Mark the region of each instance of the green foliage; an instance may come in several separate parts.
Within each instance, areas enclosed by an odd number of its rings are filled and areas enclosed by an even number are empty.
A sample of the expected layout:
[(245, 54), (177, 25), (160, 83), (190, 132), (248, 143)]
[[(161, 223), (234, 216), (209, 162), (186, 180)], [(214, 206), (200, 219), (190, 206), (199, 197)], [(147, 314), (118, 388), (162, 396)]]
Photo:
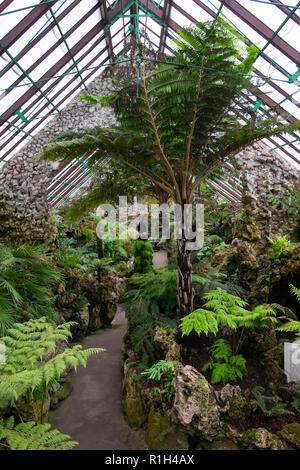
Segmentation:
[(172, 401), (171, 400), (172, 394), (172, 381), (175, 375), (175, 368), (173, 362), (164, 360), (160, 360), (160, 361), (154, 364), (149, 368), (140, 374), (146, 377), (148, 382), (153, 381), (161, 382), (163, 388), (159, 390), (161, 394), (165, 396), (168, 402)]
[(283, 414), (286, 412), (285, 407), (286, 409), (287, 404), (280, 403), (271, 408), (268, 408), (266, 404), (265, 400), (262, 395), (258, 390), (252, 390), (252, 393), (255, 398), (254, 402), (255, 401), (259, 407), (263, 412), (265, 414), (269, 416), (278, 416)]
[[(65, 240), (63, 249), (58, 253), (57, 258), (59, 266), (65, 269), (72, 269), (76, 268), (81, 269), (84, 273), (89, 274), (96, 274), (98, 266), (100, 265), (100, 261), (98, 257), (97, 249), (95, 240), (90, 241), (81, 246), (71, 239)], [(67, 246), (68, 240), (70, 244)]]
[(57, 348), (57, 342), (67, 343), (71, 336), (70, 329), (74, 322), (66, 323), (56, 326), (48, 321), (46, 317), (22, 323), (16, 323), (13, 328), (7, 329), (7, 335), (0, 340), (4, 342), (5, 348), (5, 363), (0, 365), (0, 374), (1, 378), (0, 389), (0, 406), (5, 406), (10, 403), (14, 402), (23, 395), (36, 393), (39, 395), (50, 389), (53, 385), (62, 375), (66, 371), (69, 366), (76, 370), (79, 364), (85, 366), (88, 358), (92, 355), (103, 351), (103, 349), (97, 348), (82, 350), (82, 346), (76, 345), (71, 348), (67, 347), (63, 352), (58, 353)]
[(299, 413), (300, 413), (300, 383), (298, 383), (298, 387), (297, 388), (294, 396), (291, 403), (294, 409)]
[[(295, 334), (295, 340), (299, 342), (300, 342), (300, 321), (296, 320), (292, 320), (277, 328), (278, 331), (282, 331)], [(291, 283), (290, 287), (291, 293), (293, 293), (297, 299), (300, 304), (300, 289), (295, 287)]]
[(288, 240), (286, 236), (285, 236), (280, 238), (280, 237), (276, 239), (272, 239), (268, 237), (268, 239), (271, 245), (270, 250), (270, 252), (273, 258), (275, 263), (279, 263), (283, 255), (287, 254), (291, 251), (292, 243)]
[(115, 261), (119, 261), (128, 260), (129, 256), (129, 255), (125, 248), (124, 249), (125, 242), (124, 240), (118, 239), (114, 240), (106, 239), (104, 241), (104, 250), (105, 256), (111, 258)]
[(215, 341), (214, 345), (208, 348), (211, 353), (212, 358), (203, 366), (203, 371), (212, 370), (211, 383), (214, 384), (220, 382), (224, 383), (231, 382), (235, 382), (239, 379), (241, 380), (246, 373), (247, 375), (246, 362), (242, 355), (232, 355), (232, 351), (230, 346), (228, 342), (224, 339), (220, 339)]
[(133, 269), (135, 273), (145, 274), (148, 273), (153, 272), (154, 268), (153, 267), (153, 250), (152, 246), (150, 242), (146, 240), (136, 240), (132, 246), (132, 252), (134, 256), (134, 265)]
[(8, 328), (12, 326), (17, 319), (21, 318), (22, 314), (25, 312), (36, 317), (45, 316), (56, 319), (58, 315), (53, 308), (54, 297), (51, 293), (51, 287), (55, 286), (62, 278), (60, 271), (54, 265), (50, 257), (42, 246), (21, 246), (13, 247), (0, 242), (0, 336), (4, 334)]
[[(137, 97), (135, 77), (129, 84), (126, 72), (108, 98), (83, 97), (93, 104), (110, 105), (114, 107), (120, 125), (106, 129), (97, 128), (82, 130), (76, 133), (68, 133), (45, 147), (40, 157), (51, 160), (64, 159), (69, 161), (86, 153), (93, 154), (88, 164), (103, 176), (93, 189), (72, 205), (72, 216), (94, 208), (102, 202), (114, 202), (119, 194), (140, 193), (147, 182), (179, 203), (181, 199), (180, 186), (192, 193), (198, 186), (225, 158), (238, 152), (260, 138), (299, 128), (299, 121), (285, 126), (277, 123), (275, 116), (252, 123), (247, 110), (239, 110), (245, 120), (232, 119), (232, 106), (251, 85), (247, 76), (252, 69), (257, 53), (254, 47), (242, 51), (241, 43), (224, 22), (214, 21), (194, 25), (179, 32), (180, 39), (175, 41), (178, 47), (173, 57), (169, 57), (166, 64), (159, 64), (151, 71), (148, 66), (141, 67), (141, 86)], [(246, 58), (240, 63), (236, 58), (242, 56)], [(186, 178), (190, 173), (194, 177)]]
[(237, 296), (231, 294), (220, 288), (218, 288), (209, 292), (203, 297), (206, 301), (202, 308), (196, 310), (182, 319), (180, 326), (183, 335), (189, 335), (193, 329), (199, 334), (203, 333), (207, 334), (210, 333), (217, 334), (220, 324), (236, 329), (240, 327), (255, 328), (260, 328), (265, 325), (267, 321), (271, 321), (276, 322), (276, 312), (271, 306), (265, 305), (256, 306), (252, 311), (246, 309), (247, 303)]
[(28, 422), (15, 425), (14, 419), (13, 415), (5, 421), (0, 419), (0, 449), (9, 446), (9, 450), (69, 450), (79, 443), (71, 440), (70, 436), (61, 433), (57, 430), (51, 430), (51, 425), (47, 423), (45, 424), (38, 424), (34, 422)]

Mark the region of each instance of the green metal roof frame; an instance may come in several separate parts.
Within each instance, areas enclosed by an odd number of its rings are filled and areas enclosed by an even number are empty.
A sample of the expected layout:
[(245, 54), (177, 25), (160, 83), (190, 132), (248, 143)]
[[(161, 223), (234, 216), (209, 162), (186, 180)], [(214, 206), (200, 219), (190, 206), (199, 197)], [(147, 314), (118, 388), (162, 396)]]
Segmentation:
[[(247, 98), (257, 112), (266, 113), (273, 108), (280, 114), (287, 113), (283, 106), (291, 103), (300, 109), (300, 103), (294, 98), (300, 89), (294, 89), (300, 86), (300, 53), (279, 35), (287, 23), (291, 23), (300, 30), (300, 18), (297, 13), (300, 9), (300, 1), (292, 0), (293, 5), (273, 0), (195, 0), (183, 3), (196, 6), (197, 14), (194, 18), (194, 9), (184, 8), (178, 0), (90, 0), (91, 8), (85, 12), (78, 22), (75, 18), (77, 9), (84, 4), (83, 0), (61, 0), (35, 1), (22, 8), (14, 8), (15, 0), (4, 0), (0, 6), (0, 22), (24, 11), (24, 15), (0, 41), (0, 56), (5, 53), (10, 62), (0, 71), (0, 77), (6, 78), (8, 72), (17, 67), (20, 73), (15, 81), (0, 90), (1, 97), (9, 95), (15, 90), (24, 91), (16, 101), (12, 101), (0, 116), (0, 161), (3, 165), (11, 156), (14, 150), (19, 148), (37, 133), (46, 120), (64, 111), (65, 102), (81, 90), (86, 90), (89, 82), (104, 68), (121, 60), (126, 61), (125, 40), (134, 35), (136, 41), (140, 40), (142, 27), (149, 34), (151, 46), (160, 52), (172, 53), (172, 46), (169, 41), (187, 23), (179, 24), (175, 19), (179, 14), (186, 18), (186, 23), (199, 21), (201, 11), (213, 18), (223, 15), (242, 35), (246, 44), (254, 44), (251, 40), (232, 19), (232, 13), (240, 21), (252, 27), (267, 42), (258, 50), (257, 59), (261, 57), (283, 76), (270, 76), (268, 83), (274, 90), (282, 95), (282, 99), (276, 101), (258, 87), (255, 93), (257, 102)], [(92, 177), (85, 164), (77, 165), (72, 164), (61, 165), (49, 189), (49, 198), (54, 205), (59, 205), (83, 186)], [(285, 15), (283, 21), (274, 31), (252, 13), (245, 5), (251, 2), (261, 3), (280, 10)], [(292, 133), (289, 141), (284, 135), (276, 140), (269, 139), (273, 144), (273, 149), (278, 150), (292, 161), (300, 164), (300, 150), (297, 146), (300, 139), (299, 133)], [(59, 46), (64, 46), (66, 53), (44, 73), (34, 80), (32, 75), (48, 56), (56, 51)], [(77, 42), (71, 45), (68, 40), (84, 21), (88, 21), (99, 14), (99, 21), (78, 38)], [(11, 51), (17, 41), (31, 28), (35, 31), (34, 27), (44, 18), (45, 22), (29, 41), (16, 53)], [(56, 28), (60, 35), (44, 54), (38, 54), (39, 41)], [(288, 70), (267, 52), (270, 44), (295, 64), (294, 70)], [(240, 199), (240, 191), (223, 185), (222, 190), (229, 199)], [(34, 62), (27, 68), (21, 64), (25, 55), (37, 51)], [(72, 16), (71, 26), (68, 30), (62, 23)], [(261, 79), (266, 75), (256, 68), (254, 75)], [(291, 92), (287, 92), (287, 84), (292, 85)], [(296, 118), (291, 114), (288, 120), (292, 121)], [(65, 93), (64, 99), (59, 100), (61, 93)], [(101, 49), (97, 53), (93, 55), (95, 48)], [(149, 25), (154, 20), (156, 27)], [(82, 67), (81, 62), (89, 60)], [(115, 25), (120, 25), (114, 33)], [(122, 32), (122, 39), (118, 40)]]

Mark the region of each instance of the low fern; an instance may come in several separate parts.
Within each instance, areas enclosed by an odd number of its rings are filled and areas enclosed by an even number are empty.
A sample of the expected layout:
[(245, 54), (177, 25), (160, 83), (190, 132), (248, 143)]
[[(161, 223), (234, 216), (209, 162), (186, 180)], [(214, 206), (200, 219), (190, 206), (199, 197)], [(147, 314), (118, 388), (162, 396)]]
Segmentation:
[(173, 362), (164, 360), (160, 360), (160, 361), (156, 363), (140, 374), (143, 376), (145, 376), (147, 381), (154, 381), (161, 382), (163, 388), (158, 391), (165, 396), (168, 402), (172, 401), (171, 400), (172, 394), (172, 381), (175, 375), (175, 368)]
[(70, 436), (61, 433), (55, 429), (51, 430), (51, 425), (47, 423), (45, 424), (37, 424), (33, 422), (22, 423), (15, 425), (14, 418), (12, 415), (6, 422), (2, 419), (0, 422), (0, 449), (9, 447), (10, 450), (69, 450), (79, 443), (71, 440)]
[(61, 353), (57, 353), (57, 342), (67, 343), (71, 336), (70, 329), (74, 322), (71, 322), (56, 326), (52, 324), (45, 318), (35, 319), (21, 324), (15, 324), (13, 328), (9, 329), (6, 336), (2, 338), (5, 348), (5, 363), (0, 365), (0, 374), (1, 378), (0, 387), (0, 402), (1, 406), (5, 406), (16, 401), (21, 395), (45, 392), (50, 389), (53, 385), (70, 366), (75, 369), (80, 365), (86, 366), (87, 359), (92, 355), (104, 350), (99, 348), (93, 348), (85, 350), (79, 345), (68, 347)]
[(220, 382), (224, 383), (231, 382), (235, 382), (239, 379), (243, 379), (243, 375), (247, 375), (246, 362), (242, 355), (232, 355), (232, 351), (230, 346), (228, 342), (224, 339), (220, 339), (215, 342), (213, 346), (209, 347), (208, 349), (211, 353), (212, 358), (203, 366), (203, 371), (212, 370), (211, 383), (214, 384)]
[(193, 329), (199, 334), (203, 333), (207, 334), (210, 333), (217, 334), (220, 324), (230, 327), (232, 329), (236, 329), (240, 327), (245, 327), (249, 328), (262, 327), (268, 321), (276, 322), (276, 312), (270, 305), (261, 305), (255, 308), (251, 311), (246, 309), (247, 303), (237, 296), (233, 295), (218, 287), (218, 288), (207, 293), (202, 299), (206, 300), (202, 308), (196, 310), (182, 319), (180, 326), (183, 335), (189, 335)]
[[(282, 331), (295, 334), (295, 340), (299, 342), (300, 342), (300, 321), (296, 320), (292, 320), (277, 328), (278, 331)], [(295, 287), (291, 283), (290, 288), (290, 290), (292, 294), (294, 294), (300, 304), (300, 289)]]
[(261, 393), (257, 390), (252, 390), (252, 393), (255, 399), (255, 403), (259, 406), (263, 413), (269, 416), (278, 416), (286, 413), (285, 407), (286, 409), (287, 405), (282, 403), (277, 404), (271, 408), (268, 408), (264, 398)]

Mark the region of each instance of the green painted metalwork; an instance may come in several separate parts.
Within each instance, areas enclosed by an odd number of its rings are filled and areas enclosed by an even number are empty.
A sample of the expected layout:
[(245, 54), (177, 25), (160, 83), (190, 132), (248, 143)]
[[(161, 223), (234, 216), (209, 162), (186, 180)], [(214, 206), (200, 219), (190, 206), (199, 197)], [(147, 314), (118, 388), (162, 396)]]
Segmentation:
[(39, 6), (46, 4), (54, 3), (54, 0), (48, 0), (37, 4), (28, 6), (14, 10), (8, 11), (9, 12), (4, 12), (0, 13), (0, 16), (2, 16), (18, 12), (33, 8)]
[(291, 76), (290, 81), (290, 82), (294, 83), (298, 78), (300, 75), (300, 65), (297, 65), (298, 70), (295, 72), (293, 76)]
[(15, 115), (19, 117), (23, 122), (29, 122), (29, 120), (25, 117), (21, 111), (21, 108), (20, 108), (14, 113), (12, 114)]
[(35, 137), (26, 131), (22, 129), (18, 126), (8, 120), (4, 119), (1, 115), (0, 118), (0, 119), (11, 126), (15, 128), (19, 131), (23, 133), (27, 136), (33, 138)]
[(53, 11), (51, 7), (50, 9), (50, 13), (55, 23), (56, 27), (57, 27), (65, 45), (73, 63), (79, 76), (81, 83), (82, 84), (84, 89), (87, 90), (87, 87), (83, 78), (80, 72), (76, 63), (73, 55), (70, 49), (65, 36), (61, 28)]
[(287, 22), (300, 6), (300, 0), (297, 4), (286, 17), (285, 19), (277, 29), (272, 35), (271, 37), (264, 46), (259, 52), (256, 57), (256, 61), (258, 58), (266, 48), (270, 45), (272, 41), (278, 34)]
[[(42, 94), (42, 95), (55, 110), (59, 112), (59, 110), (55, 105), (44, 92), (40, 89), (35, 81), (31, 79), (31, 78), (29, 75), (23, 68), (19, 63), (10, 53), (11, 52), (6, 51), (6, 53), (14, 64), (19, 68), (24, 75), (28, 78), (32, 85), (34, 85), (37, 89), (38, 92)], [(0, 47), (3, 48), (4, 48), (4, 46), (0, 41)]]
[(294, 143), (300, 141), (300, 138), (298, 138), (294, 140), (284, 144), (280, 145), (277, 146), (272, 148), (272, 150), (278, 149), (289, 145)]

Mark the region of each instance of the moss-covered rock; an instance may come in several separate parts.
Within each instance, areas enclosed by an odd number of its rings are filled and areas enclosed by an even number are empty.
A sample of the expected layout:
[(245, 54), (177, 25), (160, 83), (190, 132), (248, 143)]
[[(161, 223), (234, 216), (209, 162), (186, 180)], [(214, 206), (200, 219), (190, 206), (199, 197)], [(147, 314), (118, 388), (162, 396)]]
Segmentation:
[(212, 442), (202, 441), (199, 442), (196, 447), (196, 450), (231, 450), (229, 451), (235, 450), (239, 450), (239, 448), (235, 442), (229, 439), (223, 438), (225, 439), (217, 439)]
[(136, 364), (132, 364), (128, 359), (124, 365), (124, 369), (123, 392), (122, 403), (123, 409), (127, 419), (130, 426), (134, 428), (139, 428), (143, 426), (147, 419), (148, 414), (145, 408), (141, 395), (141, 384), (137, 380), (137, 373), (135, 369)]
[(146, 435), (146, 443), (149, 450), (188, 450), (188, 435), (183, 430), (183, 429), (172, 422), (169, 416), (163, 415), (159, 412), (151, 409), (148, 419)]
[(52, 394), (51, 399), (51, 409), (56, 409), (58, 406), (60, 401), (61, 401), (67, 398), (71, 393), (73, 389), (71, 382), (67, 381), (62, 383), (61, 383), (58, 389), (55, 393)]
[(237, 419), (242, 419), (251, 412), (249, 405), (242, 392), (240, 387), (229, 384), (222, 388), (219, 392), (216, 392), (218, 402), (221, 406), (222, 419), (228, 420)]
[(288, 450), (289, 446), (284, 442), (276, 435), (271, 433), (263, 428), (255, 428), (257, 429), (252, 429), (245, 432), (241, 440), (241, 444), (245, 447), (249, 449), (270, 450)]
[(293, 447), (297, 449), (300, 449), (300, 424), (295, 422), (296, 423), (291, 423), (287, 424), (281, 429), (280, 434), (283, 439)]

